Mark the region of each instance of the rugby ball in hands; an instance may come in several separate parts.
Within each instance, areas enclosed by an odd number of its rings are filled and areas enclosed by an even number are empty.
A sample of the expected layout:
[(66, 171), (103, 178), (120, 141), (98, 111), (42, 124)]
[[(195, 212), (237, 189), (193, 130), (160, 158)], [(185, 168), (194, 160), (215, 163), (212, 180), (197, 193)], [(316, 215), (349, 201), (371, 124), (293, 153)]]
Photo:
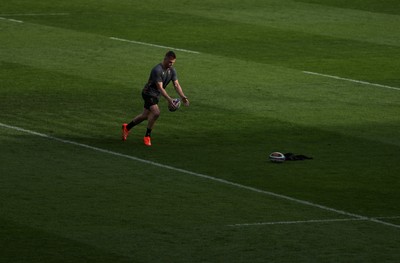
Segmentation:
[(181, 100), (179, 98), (175, 98), (174, 100), (173, 98), (173, 102), (176, 108), (171, 108), (173, 107), (168, 106), (170, 112), (171, 110), (171, 112), (175, 111), (180, 108), (181, 104)]
[(283, 154), (279, 152), (272, 152), (269, 156), (270, 161), (276, 163), (280, 163), (284, 162), (286, 158), (285, 158), (284, 154)]

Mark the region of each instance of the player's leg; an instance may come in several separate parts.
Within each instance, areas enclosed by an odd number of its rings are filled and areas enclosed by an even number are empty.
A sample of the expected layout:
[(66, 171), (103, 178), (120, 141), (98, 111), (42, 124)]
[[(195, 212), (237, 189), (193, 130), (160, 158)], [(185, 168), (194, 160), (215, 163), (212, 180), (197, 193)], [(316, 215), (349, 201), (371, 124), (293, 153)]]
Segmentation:
[(144, 144), (148, 146), (151, 146), (151, 133), (155, 124), (155, 123), (160, 115), (160, 110), (158, 105), (156, 104), (155, 104), (150, 107), (150, 111), (148, 115), (148, 123), (146, 133), (144, 139)]
[(158, 98), (142, 93), (142, 97), (144, 101), (144, 109), (142, 113), (138, 115), (129, 123), (124, 123), (122, 126), (122, 140), (126, 140), (130, 130), (135, 126), (139, 124), (145, 120), (147, 120), (151, 112), (150, 107), (158, 103)]
[(122, 126), (122, 140), (126, 140), (130, 130), (135, 126), (139, 124), (148, 118), (149, 114), (150, 114), (150, 110), (144, 108), (143, 112), (135, 117), (134, 118), (130, 123), (124, 123)]
[(153, 105), (150, 107), (150, 111), (148, 117), (148, 123), (147, 128), (152, 129), (157, 119), (159, 118), (160, 114), (160, 110), (158, 105), (156, 104), (157, 105)]
[(148, 109), (144, 108), (143, 112), (135, 117), (127, 126), (128, 131), (129, 130), (133, 128), (135, 126), (148, 119), (150, 112)]

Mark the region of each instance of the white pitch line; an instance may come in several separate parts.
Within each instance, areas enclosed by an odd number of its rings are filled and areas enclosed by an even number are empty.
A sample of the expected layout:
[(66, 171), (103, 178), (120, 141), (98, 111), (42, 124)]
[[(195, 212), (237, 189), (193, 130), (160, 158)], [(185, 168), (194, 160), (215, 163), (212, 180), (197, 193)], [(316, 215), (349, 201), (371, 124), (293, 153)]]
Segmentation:
[(399, 90), (400, 92), (400, 88), (390, 86), (379, 84), (363, 81), (346, 78), (344, 78), (336, 76), (324, 74), (313, 72), (307, 71), (303, 71), (303, 73), (307, 74), (314, 75), (331, 78), (334, 79), (347, 81), (356, 83), (361, 84), (373, 86), (390, 89), (397, 90)]
[(309, 220), (291, 221), (283, 221), (269, 222), (249, 223), (235, 224), (229, 225), (227, 226), (238, 227), (256, 226), (269, 225), (274, 225), (293, 224), (298, 224), (317, 223), (333, 222), (352, 221), (361, 221), (366, 219), (356, 218), (348, 218), (346, 219), (324, 219), (316, 220), (318, 219), (313, 220)]
[(24, 22), (20, 20), (18, 20), (8, 18), (0, 17), (0, 20), (6, 20), (11, 22), (22, 23)]
[(159, 45), (143, 42), (136, 41), (124, 39), (114, 37), (110, 37), (110, 39), (120, 41), (125, 42), (142, 45), (154, 47), (168, 49), (180, 51), (189, 53), (200, 54), (200, 52), (183, 49), (171, 47)]
[[(297, 224), (318, 223), (338, 222), (355, 221), (366, 221), (366, 219), (358, 218), (346, 218), (342, 219), (315, 219), (307, 220), (289, 221), (285, 221), (265, 222), (251, 223), (231, 224), (227, 226), (238, 227), (256, 226), (269, 225), (274, 225), (293, 224)], [(400, 218), (399, 216), (394, 216), (390, 217), (372, 217), (375, 219), (396, 219)]]
[(0, 14), (0, 16), (31, 16), (67, 16), (71, 14), (67, 13), (21, 13), (19, 14)]
[(73, 141), (62, 139), (22, 128), (1, 123), (0, 122), (0, 127), (11, 129), (45, 138), (53, 140), (67, 144), (69, 144), (96, 151), (133, 160), (139, 162), (174, 171), (189, 175), (195, 176), (201, 178), (206, 179), (239, 188), (266, 195), (300, 204), (339, 214), (344, 215), (362, 220), (370, 221), (376, 223), (400, 229), (400, 225), (398, 225), (379, 220), (375, 218), (371, 218), (364, 216), (332, 208), (307, 201), (302, 200), (268, 191), (263, 190), (248, 186), (243, 185), (218, 178), (174, 167), (128, 155), (92, 146), (75, 142)]

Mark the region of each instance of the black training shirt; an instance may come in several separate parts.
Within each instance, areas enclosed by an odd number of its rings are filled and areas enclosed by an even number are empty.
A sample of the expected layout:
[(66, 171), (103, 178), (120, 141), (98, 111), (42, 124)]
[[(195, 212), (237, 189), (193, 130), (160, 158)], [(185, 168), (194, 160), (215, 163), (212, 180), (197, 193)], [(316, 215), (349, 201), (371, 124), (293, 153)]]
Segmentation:
[(158, 89), (156, 83), (162, 81), (163, 85), (164, 90), (168, 84), (169, 84), (171, 80), (173, 81), (177, 80), (177, 74), (175, 68), (173, 67), (166, 69), (163, 68), (162, 63), (161, 63), (157, 65), (151, 70), (151, 72), (148, 81), (143, 89), (143, 93), (151, 96), (160, 97), (161, 93)]

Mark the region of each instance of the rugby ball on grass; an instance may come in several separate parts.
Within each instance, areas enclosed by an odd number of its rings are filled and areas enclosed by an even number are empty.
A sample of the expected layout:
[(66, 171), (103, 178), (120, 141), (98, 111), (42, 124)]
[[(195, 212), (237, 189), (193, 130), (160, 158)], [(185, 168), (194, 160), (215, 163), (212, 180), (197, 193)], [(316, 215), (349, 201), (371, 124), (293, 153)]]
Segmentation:
[(284, 162), (286, 158), (285, 158), (284, 154), (283, 154), (279, 152), (272, 152), (269, 156), (270, 161), (276, 163), (280, 163)]
[(170, 112), (171, 110), (171, 112), (175, 111), (180, 108), (181, 104), (181, 100), (179, 98), (175, 98), (174, 100), (173, 98), (173, 102), (176, 107), (177, 108), (173, 108), (169, 106), (168, 107)]

